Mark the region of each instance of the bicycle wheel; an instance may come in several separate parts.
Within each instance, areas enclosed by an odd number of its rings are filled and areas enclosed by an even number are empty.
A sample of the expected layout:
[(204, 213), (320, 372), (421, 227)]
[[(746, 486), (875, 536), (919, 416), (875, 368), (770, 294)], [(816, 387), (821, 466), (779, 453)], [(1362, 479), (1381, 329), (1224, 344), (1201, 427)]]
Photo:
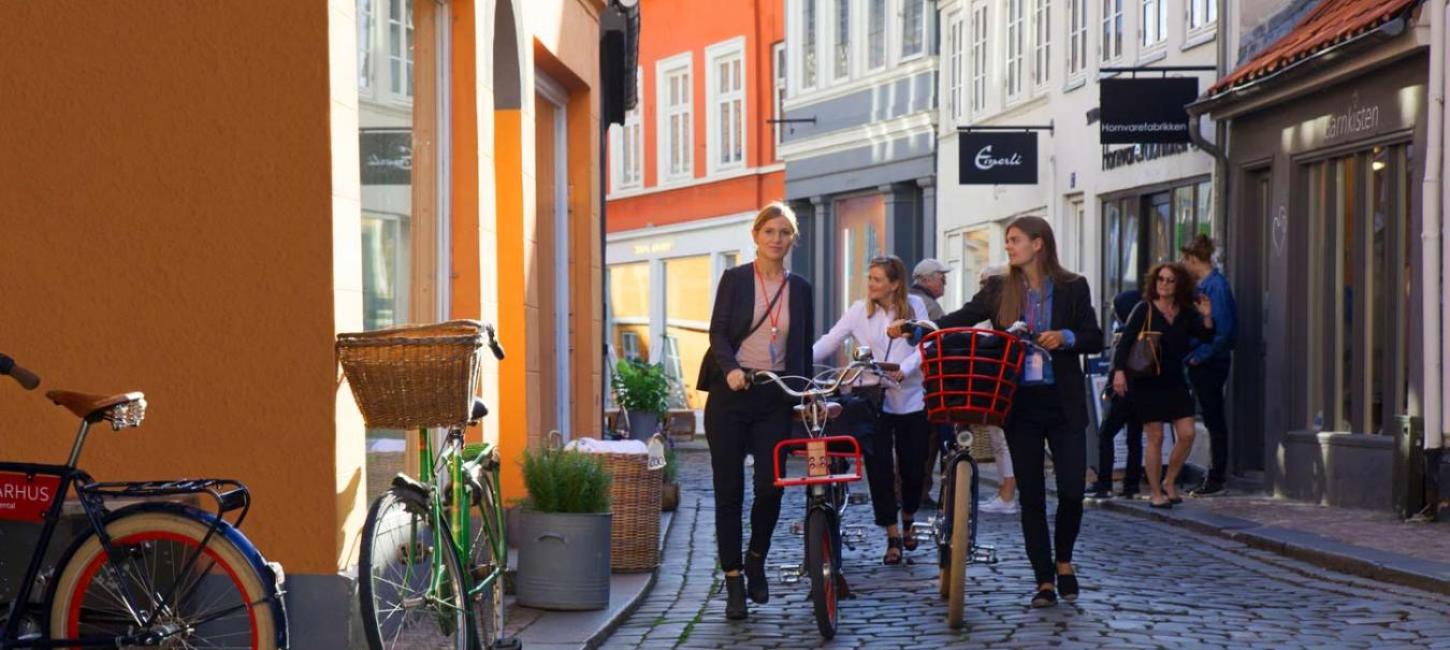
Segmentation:
[(948, 578), (948, 623), (950, 628), (957, 629), (963, 625), (967, 566), (971, 549), (971, 513), (975, 507), (971, 487), (973, 476), (973, 465), (964, 459), (955, 463), (953, 482), (953, 496), (951, 530), (951, 555), (947, 572)]
[[(226, 524), (207, 540), (210, 522), (180, 512), (151, 511), (122, 516), (105, 525), (114, 548), (125, 549), (126, 561), (113, 563), (95, 535), (80, 544), (66, 562), (54, 589), (50, 609), (50, 630), (53, 639), (77, 639), (84, 636), (123, 636), (147, 632), (159, 634), (159, 647), (270, 650), (277, 648), (278, 619), (269, 601), (274, 595), (256, 566), (248, 558), (255, 550), (243, 550), (232, 537), (241, 535)], [(122, 594), (128, 594), (144, 620), (139, 622)], [(151, 612), (160, 612), (149, 626), (144, 624)]]
[(441, 532), (444, 540), (450, 539), (448, 530), (434, 531), (429, 504), (416, 494), (392, 488), (372, 503), (364, 528), (359, 566), (359, 595), (365, 633), (371, 650), (401, 650), (414, 648), (468, 650), (469, 640), (465, 585), (459, 560), (451, 542), (437, 546), (435, 532)]
[(502, 508), (490, 478), (485, 474), (480, 481), (469, 481), (469, 488), (478, 507), (478, 515), (472, 523), (470, 557), (466, 570), (472, 578), (469, 584), (477, 584), (493, 575), (494, 581), (480, 592), (470, 594), (476, 633), (483, 649), (492, 648), (502, 635), (504, 628), (504, 585), (503, 570), (507, 562), (506, 556), (496, 560), (494, 544), (504, 536)]
[(832, 521), (828, 512), (821, 509), (812, 509), (807, 518), (806, 562), (811, 584), (811, 595), (814, 606), (814, 612), (819, 631), (824, 638), (831, 639), (836, 635), (838, 616), (838, 594), (831, 527)]

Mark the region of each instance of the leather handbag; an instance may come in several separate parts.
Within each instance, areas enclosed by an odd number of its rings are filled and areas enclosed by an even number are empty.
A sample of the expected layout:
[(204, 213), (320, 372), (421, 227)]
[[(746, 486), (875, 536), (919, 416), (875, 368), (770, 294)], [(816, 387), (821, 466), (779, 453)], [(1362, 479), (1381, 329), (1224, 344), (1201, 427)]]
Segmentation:
[(1133, 341), (1126, 360), (1126, 374), (1131, 378), (1139, 379), (1158, 376), (1161, 372), (1161, 333), (1151, 330), (1152, 309), (1145, 301), (1138, 306), (1147, 310), (1143, 326)]

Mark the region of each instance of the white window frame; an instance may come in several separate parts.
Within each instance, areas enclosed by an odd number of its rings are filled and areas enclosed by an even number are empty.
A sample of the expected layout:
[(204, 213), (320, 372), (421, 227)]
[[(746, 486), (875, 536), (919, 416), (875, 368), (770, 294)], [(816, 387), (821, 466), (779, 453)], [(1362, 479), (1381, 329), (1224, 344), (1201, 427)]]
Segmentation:
[(1027, 0), (1005, 0), (1006, 9), (1004, 33), (1006, 37), (1003, 86), (1009, 103), (1022, 97), (1026, 88), (1025, 81), (1025, 52), (1027, 44), (1026, 31), (1027, 27), (1026, 10)]
[(376, 67), (377, 53), (377, 29), (375, 13), (378, 0), (356, 0), (357, 10), (358, 46), (358, 78), (359, 96), (366, 98), (372, 97), (376, 91), (377, 80)]
[[(382, 47), (380, 49), (385, 64), (383, 74), (376, 79), (380, 86), (380, 90), (393, 102), (411, 105), (413, 98), (413, 89), (409, 83), (412, 79), (414, 63), (411, 46), (414, 14), (410, 0), (382, 0), (386, 7), (382, 8), (385, 13), (380, 18)], [(400, 30), (400, 38), (401, 52), (396, 54), (392, 50), (391, 34), (396, 22)], [(403, 11), (403, 21), (394, 21), (392, 17), (392, 9), (395, 3), (399, 4)], [(394, 62), (400, 63), (401, 79), (395, 79), (392, 71)], [(395, 83), (399, 84), (399, 90), (392, 88)]]
[(1218, 14), (1217, 0), (1185, 0), (1186, 4), (1185, 10), (1188, 32), (1194, 35), (1216, 29)]
[(990, 19), (990, 3), (980, 3), (972, 8), (970, 64), (971, 76), (971, 114), (980, 115), (987, 111), (990, 82), (991, 59), (990, 37), (993, 26)]
[(1155, 50), (1165, 46), (1167, 39), (1167, 0), (1140, 0), (1140, 46), (1144, 51)]
[(1087, 48), (1088, 30), (1088, 10), (1089, 0), (1068, 0), (1068, 9), (1067, 70), (1068, 81), (1071, 81), (1082, 77), (1088, 68)]
[[(726, 41), (707, 46), (705, 50), (706, 66), (705, 80), (706, 84), (707, 174), (713, 175), (723, 171), (743, 168), (748, 158), (748, 127), (746, 114), (749, 79), (744, 36), (738, 36)], [(721, 110), (727, 102), (738, 104), (734, 107), (739, 131), (730, 135), (739, 139), (740, 155), (738, 160), (721, 161), (728, 143), (721, 140), (720, 126), (728, 119)], [(720, 76), (718, 70), (720, 63), (739, 62), (740, 89), (722, 94), (719, 88)]]
[[(656, 65), (657, 92), (656, 96), (657, 112), (657, 172), (659, 185), (689, 181), (694, 175), (693, 146), (694, 142), (693, 95), (693, 60), (690, 52), (686, 52), (659, 60)], [(686, 141), (683, 147), (683, 169), (671, 173), (671, 162), (670, 154), (673, 144), (671, 137), (671, 118), (677, 115), (681, 116), (685, 124)], [(671, 77), (683, 73), (686, 78), (689, 91), (685, 93), (685, 102), (671, 107), (668, 103), (669, 84)]]
[[(643, 72), (642, 68), (637, 70), (636, 76), (638, 101), (635, 108), (626, 112), (624, 125), (613, 125), (609, 126), (610, 144), (610, 176), (611, 192), (617, 192), (642, 188), (644, 165), (642, 111), (644, 96), (642, 89)], [(632, 161), (627, 160), (626, 154), (629, 150), (635, 153)], [(633, 166), (628, 166), (627, 162), (633, 162)]]
[[(868, 72), (878, 70), (885, 69), (891, 59), (892, 9), (890, 0), (865, 0), (865, 5), (863, 9), (864, 20), (860, 21), (864, 26), (864, 35), (862, 42), (866, 45), (863, 64)], [(880, 43), (880, 61), (874, 65), (872, 59), (873, 45)], [(876, 5), (880, 7), (879, 23), (873, 20), (872, 10)], [(880, 27), (879, 38), (873, 37), (872, 31), (873, 27)]]
[[(853, 61), (856, 57), (853, 46), (856, 37), (854, 25), (855, 0), (830, 0), (829, 43), (830, 77), (833, 84), (848, 80), (853, 76)], [(845, 43), (840, 42), (842, 33), (841, 10), (843, 2), (845, 6)]]
[[(772, 74), (773, 82), (772, 103), (773, 109), (771, 117), (776, 120), (784, 119), (784, 101), (788, 91), (788, 68), (787, 51), (783, 40), (772, 45)], [(774, 160), (781, 160), (780, 149), (785, 131), (785, 125), (777, 122), (773, 124)]]
[[(789, 77), (794, 85), (795, 94), (802, 94), (823, 86), (822, 79), (822, 13), (821, 9), (826, 0), (793, 0), (789, 33), (787, 41), (799, 44), (791, 47), (790, 57), (792, 61)], [(805, 6), (814, 7), (814, 24), (808, 26), (805, 19)], [(809, 69), (814, 74), (808, 74)]]
[(1032, 8), (1034, 33), (1033, 48), (1034, 55), (1033, 78), (1036, 88), (1042, 89), (1051, 81), (1051, 44), (1052, 40), (1051, 27), (1051, 10), (1052, 0), (1031, 0)]
[[(897, 13), (901, 19), (899, 23), (900, 27), (899, 34), (900, 53), (899, 62), (903, 62), (924, 57), (929, 49), (930, 34), (929, 29), (929, 16), (932, 12), (928, 10), (927, 0), (898, 0), (900, 9)], [(920, 3), (921, 8), (919, 25), (915, 26), (920, 29), (919, 48), (913, 52), (908, 52), (906, 48), (908, 43), (907, 32), (908, 28), (906, 12), (908, 3)]]
[[(1102, 8), (1100, 24), (1101, 28), (1100, 57), (1100, 62), (1111, 62), (1121, 59), (1123, 55), (1124, 18), (1123, 7), (1124, 0), (1101, 0)], [(1116, 36), (1116, 49), (1114, 49), (1115, 40), (1112, 36)]]
[(947, 114), (953, 125), (960, 124), (967, 113), (966, 95), (967, 63), (966, 49), (967, 31), (967, 23), (961, 11), (955, 11), (947, 18), (947, 41), (948, 49), (947, 80), (948, 86), (947, 91), (948, 109)]

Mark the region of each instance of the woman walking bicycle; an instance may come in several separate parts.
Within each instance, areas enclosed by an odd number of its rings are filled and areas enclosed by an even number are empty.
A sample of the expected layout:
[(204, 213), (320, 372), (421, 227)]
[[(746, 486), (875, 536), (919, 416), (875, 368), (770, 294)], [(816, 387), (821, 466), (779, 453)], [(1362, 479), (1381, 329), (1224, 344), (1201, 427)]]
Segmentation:
[[(1018, 484), (1024, 542), (1034, 570), (1037, 589), (1030, 602), (1034, 608), (1056, 605), (1059, 588), (1064, 599), (1074, 600), (1080, 591), (1071, 559), (1082, 517), (1086, 454), (1083, 432), (1089, 420), (1080, 356), (1101, 351), (1103, 338), (1086, 279), (1061, 268), (1051, 225), (1039, 217), (1022, 217), (1008, 225), (1005, 241), (1010, 267), (1007, 275), (989, 279), (987, 286), (960, 309), (936, 321), (939, 328), (968, 327), (989, 318), (996, 329), (1007, 330), (1016, 321), (1024, 321), (1035, 335), (1035, 342), (1048, 353), (1029, 351), (1023, 363), (1023, 373), (1004, 427)], [(1055, 546), (1050, 540), (1046, 516), (1044, 440), (1052, 450), (1059, 500), (1056, 517)], [(893, 335), (899, 335), (901, 326), (893, 323)]]
[[(734, 620), (747, 618), (746, 594), (759, 605), (769, 601), (765, 564), (773, 532), (778, 520), (783, 490), (774, 485), (772, 456), (776, 442), (786, 437), (791, 428), (792, 406), (777, 385), (751, 383), (754, 370), (769, 370), (783, 375), (804, 376), (810, 375), (813, 310), (812, 287), (807, 280), (786, 270), (784, 263), (798, 236), (797, 221), (789, 207), (775, 201), (759, 211), (751, 227), (757, 255), (753, 262), (724, 271), (719, 282), (710, 325), (710, 347), (702, 364), (696, 389), (710, 392), (703, 418), (710, 451), (716, 504), (715, 517), (719, 562), (726, 575), (726, 618)], [(742, 560), (742, 525), (745, 455), (754, 456), (754, 501), (751, 508), (751, 534), (748, 553)]]

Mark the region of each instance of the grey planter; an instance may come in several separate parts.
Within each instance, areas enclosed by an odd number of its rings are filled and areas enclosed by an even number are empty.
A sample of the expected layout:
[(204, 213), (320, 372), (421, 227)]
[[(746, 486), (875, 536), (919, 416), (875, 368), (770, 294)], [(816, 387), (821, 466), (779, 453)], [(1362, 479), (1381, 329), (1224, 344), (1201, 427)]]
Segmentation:
[(517, 603), (525, 606), (553, 610), (595, 610), (607, 607), (609, 603), (611, 561), (610, 548), (612, 513), (585, 514), (543, 513), (521, 508), (519, 519), (521, 543), (518, 548), (518, 570), (516, 582)]
[(634, 440), (648, 441), (659, 429), (660, 421), (660, 414), (634, 411), (628, 413), (630, 438)]

